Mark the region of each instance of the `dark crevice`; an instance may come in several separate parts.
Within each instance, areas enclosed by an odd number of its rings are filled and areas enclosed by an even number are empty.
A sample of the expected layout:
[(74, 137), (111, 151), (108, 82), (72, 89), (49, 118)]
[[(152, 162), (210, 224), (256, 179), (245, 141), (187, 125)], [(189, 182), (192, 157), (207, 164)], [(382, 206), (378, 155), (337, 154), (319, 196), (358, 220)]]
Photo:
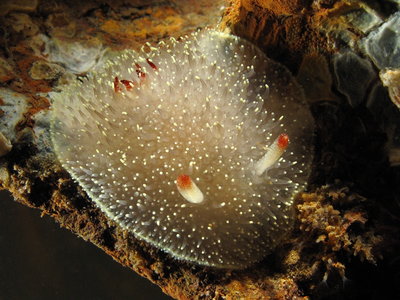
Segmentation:
[(39, 179), (37, 179), (32, 183), (31, 188), (31, 194), (29, 198), (31, 204), (36, 207), (40, 207), (46, 203), (50, 201), (53, 191), (53, 187), (46, 182), (43, 181)]
[(108, 250), (112, 251), (116, 248), (115, 247), (116, 240), (114, 235), (115, 227), (109, 227), (102, 232), (101, 237), (102, 245), (108, 249)]

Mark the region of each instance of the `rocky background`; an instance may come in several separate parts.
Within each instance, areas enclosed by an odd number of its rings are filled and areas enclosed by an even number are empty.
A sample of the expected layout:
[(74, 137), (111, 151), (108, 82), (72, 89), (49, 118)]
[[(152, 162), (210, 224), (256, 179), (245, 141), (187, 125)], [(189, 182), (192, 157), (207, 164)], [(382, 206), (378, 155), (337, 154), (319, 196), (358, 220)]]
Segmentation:
[[(400, 159), (399, 123), (400, 83), (400, 1), (311, 0), (173, 1), (74, 1), (21, 1), (0, 2), (0, 182), (2, 188), (11, 191), (16, 200), (49, 216), (64, 227), (97, 246), (121, 264), (130, 268), (159, 286), (168, 295), (180, 299), (390, 299), (400, 295), (400, 231), (399, 169)], [(308, 189), (297, 197), (297, 221), (292, 235), (277, 250), (255, 266), (241, 271), (217, 270), (174, 260), (166, 254), (123, 231), (101, 213), (57, 161), (52, 151), (48, 133), (48, 112), (51, 106), (48, 93), (60, 89), (71, 76), (83, 76), (103, 60), (109, 52), (128, 48), (137, 49), (145, 42), (155, 43), (170, 36), (178, 37), (197, 29), (208, 26), (228, 30), (255, 43), (271, 57), (287, 66), (302, 85), (316, 121), (315, 157)]]

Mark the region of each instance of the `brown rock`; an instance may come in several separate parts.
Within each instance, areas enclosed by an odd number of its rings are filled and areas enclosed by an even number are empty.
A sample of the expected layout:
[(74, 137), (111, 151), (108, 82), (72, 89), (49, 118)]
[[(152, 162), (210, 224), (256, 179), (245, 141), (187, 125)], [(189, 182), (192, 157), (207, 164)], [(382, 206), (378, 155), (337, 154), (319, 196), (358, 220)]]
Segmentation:
[(39, 80), (49, 80), (54, 79), (62, 75), (64, 71), (64, 68), (63, 68), (57, 64), (51, 63), (47, 63), (49, 62), (38, 60), (40, 61), (35, 61), (32, 65), (31, 70), (30, 68), (29, 73), (32, 78), (32, 79)]
[(5, 15), (11, 11), (22, 11), (31, 12), (36, 10), (38, 4), (38, 0), (3, 0), (0, 4), (0, 15)]

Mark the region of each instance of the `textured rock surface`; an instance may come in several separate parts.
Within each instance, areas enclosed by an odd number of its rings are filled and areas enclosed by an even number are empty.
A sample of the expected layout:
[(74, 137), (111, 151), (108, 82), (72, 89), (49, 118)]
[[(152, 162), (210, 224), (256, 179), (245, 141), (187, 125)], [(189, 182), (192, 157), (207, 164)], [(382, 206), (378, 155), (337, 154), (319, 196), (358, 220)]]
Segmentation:
[[(54, 45), (79, 43), (85, 49), (99, 49), (91, 62), (101, 61), (101, 50), (136, 49), (146, 41), (154, 42), (171, 35), (177, 37), (201, 27), (218, 23), (221, 4), (211, 1), (135, 1), (125, 5), (123, 1), (104, 1), (102, 6), (95, 1), (71, 2), (68, 7), (61, 3), (40, 2), (37, 8), (30, 7), (26, 10), (31, 13), (6, 14), (1, 20), (0, 53), (0, 80), (8, 95), (11, 90), (22, 95), (28, 104), (24, 109), (24, 113), (13, 125), (12, 135), (2, 132), (13, 144), (10, 152), (1, 158), (0, 177), (2, 187), (11, 191), (18, 201), (52, 216), (61, 225), (101, 248), (117, 261), (151, 280), (173, 297), (183, 299), (201, 298), (228, 299), (252, 298), (257, 299), (298, 299), (312, 296), (330, 299), (347, 297), (381, 299), (383, 294), (399, 295), (399, 241), (399, 168), (390, 166), (387, 149), (397, 138), (397, 128), (391, 119), (380, 113), (390, 111), (390, 117), (396, 114), (381, 99), (386, 99), (392, 105), (384, 88), (380, 89), (378, 74), (367, 87), (372, 90), (366, 100), (353, 109), (345, 95), (340, 92), (332, 74), (321, 79), (309, 71), (321, 64), (321, 75), (332, 70), (332, 54), (343, 48), (357, 49), (358, 41), (375, 29), (368, 22), (379, 23), (378, 15), (385, 23), (398, 8), (396, 4), (366, 6), (366, 2), (354, 1), (266, 1), (255, 1), (233, 1), (227, 4), (221, 26), (256, 43), (271, 57), (283, 63), (298, 76), (301, 83), (310, 85), (305, 88), (306, 94), (312, 96), (311, 107), (317, 124), (314, 166), (308, 192), (298, 196), (297, 224), (291, 237), (273, 253), (257, 265), (242, 271), (216, 270), (174, 260), (164, 253), (134, 238), (104, 216), (56, 161), (46, 141), (46, 120), (43, 116), (51, 105), (46, 94), (53, 89), (60, 89), (72, 72), (85, 72), (87, 68), (77, 68), (68, 57), (77, 55), (72, 52), (57, 62), (61, 69), (49, 68), (50, 76), (42, 76), (43, 68), (36, 68), (39, 61), (57, 57), (53, 49), (64, 49)], [(359, 22), (356, 15), (349, 13), (353, 8), (370, 21)], [(318, 93), (309, 87), (318, 82)], [(34, 64), (38, 75), (32, 78), (32, 68)]]
[(400, 108), (400, 69), (387, 69), (380, 72), (380, 77), (382, 82), (384, 86), (388, 87), (389, 93), (389, 95), (392, 101), (396, 106)]
[(379, 69), (390, 68), (396, 68), (400, 67), (400, 13), (397, 13), (392, 16), (383, 24), (376, 30), (372, 32), (364, 39), (360, 41), (360, 46), (365, 52), (373, 61)]

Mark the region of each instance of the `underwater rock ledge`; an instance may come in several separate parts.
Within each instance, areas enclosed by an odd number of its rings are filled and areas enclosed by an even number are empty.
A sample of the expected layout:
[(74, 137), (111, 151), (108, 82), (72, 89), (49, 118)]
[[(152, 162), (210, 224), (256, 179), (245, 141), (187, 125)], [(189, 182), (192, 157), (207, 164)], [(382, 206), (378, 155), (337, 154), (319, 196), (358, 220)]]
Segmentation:
[[(154, 282), (166, 293), (177, 299), (306, 299), (310, 296), (323, 298), (347, 295), (366, 297), (372, 288), (383, 292), (390, 286), (398, 286), (390, 277), (397, 265), (388, 263), (396, 257), (399, 213), (396, 184), (399, 178), (399, 170), (390, 166), (386, 150), (389, 133), (378, 118), (361, 105), (354, 108), (345, 91), (339, 91), (332, 70), (334, 64), (329, 61), (342, 45), (351, 48), (351, 40), (365, 36), (362, 30), (351, 30), (347, 20), (351, 14), (374, 16), (377, 10), (382, 19), (398, 10), (394, 3), (385, 7), (367, 7), (363, 1), (340, 1), (336, 4), (326, 1), (237, 1), (217, 3), (204, 1), (140, 1), (127, 5), (123, 1), (111, 2), (101, 6), (95, 1), (89, 2), (83, 6), (77, 1), (68, 8), (61, 3), (56, 7), (51, 7), (43, 1), (30, 13), (13, 11), (1, 18), (1, 29), (12, 34), (2, 35), (0, 68), (2, 117), (7, 117), (7, 122), (2, 124), (4, 154), (0, 159), (0, 187), (11, 191), (16, 200), (54, 218), (59, 224), (99, 247), (118, 262)], [(297, 196), (295, 229), (287, 240), (262, 261), (244, 270), (220, 270), (176, 260), (123, 230), (101, 212), (58, 162), (50, 149), (46, 115), (51, 104), (46, 94), (56, 86), (58, 90), (63, 81), (68, 80), (67, 70), (74, 73), (84, 73), (102, 59), (104, 46), (117, 50), (124, 48), (134, 48), (149, 40), (153, 42), (170, 35), (177, 37), (199, 28), (218, 23), (221, 5), (226, 5), (220, 26), (255, 43), (272, 58), (286, 65), (303, 85), (309, 84), (316, 88), (303, 87), (316, 120), (316, 147), (312, 173), (308, 191)], [(81, 47), (81, 61), (74, 60), (76, 47)], [(320, 72), (314, 81), (311, 75), (316, 69)], [(356, 65), (369, 65), (354, 58)], [(370, 288), (363, 286), (362, 281), (372, 283)], [(375, 83), (377, 79), (370, 79), (365, 85)], [(387, 275), (382, 279), (376, 279), (385, 271)], [(357, 37), (349, 36), (356, 31)], [(49, 36), (44, 36), (44, 28)]]

